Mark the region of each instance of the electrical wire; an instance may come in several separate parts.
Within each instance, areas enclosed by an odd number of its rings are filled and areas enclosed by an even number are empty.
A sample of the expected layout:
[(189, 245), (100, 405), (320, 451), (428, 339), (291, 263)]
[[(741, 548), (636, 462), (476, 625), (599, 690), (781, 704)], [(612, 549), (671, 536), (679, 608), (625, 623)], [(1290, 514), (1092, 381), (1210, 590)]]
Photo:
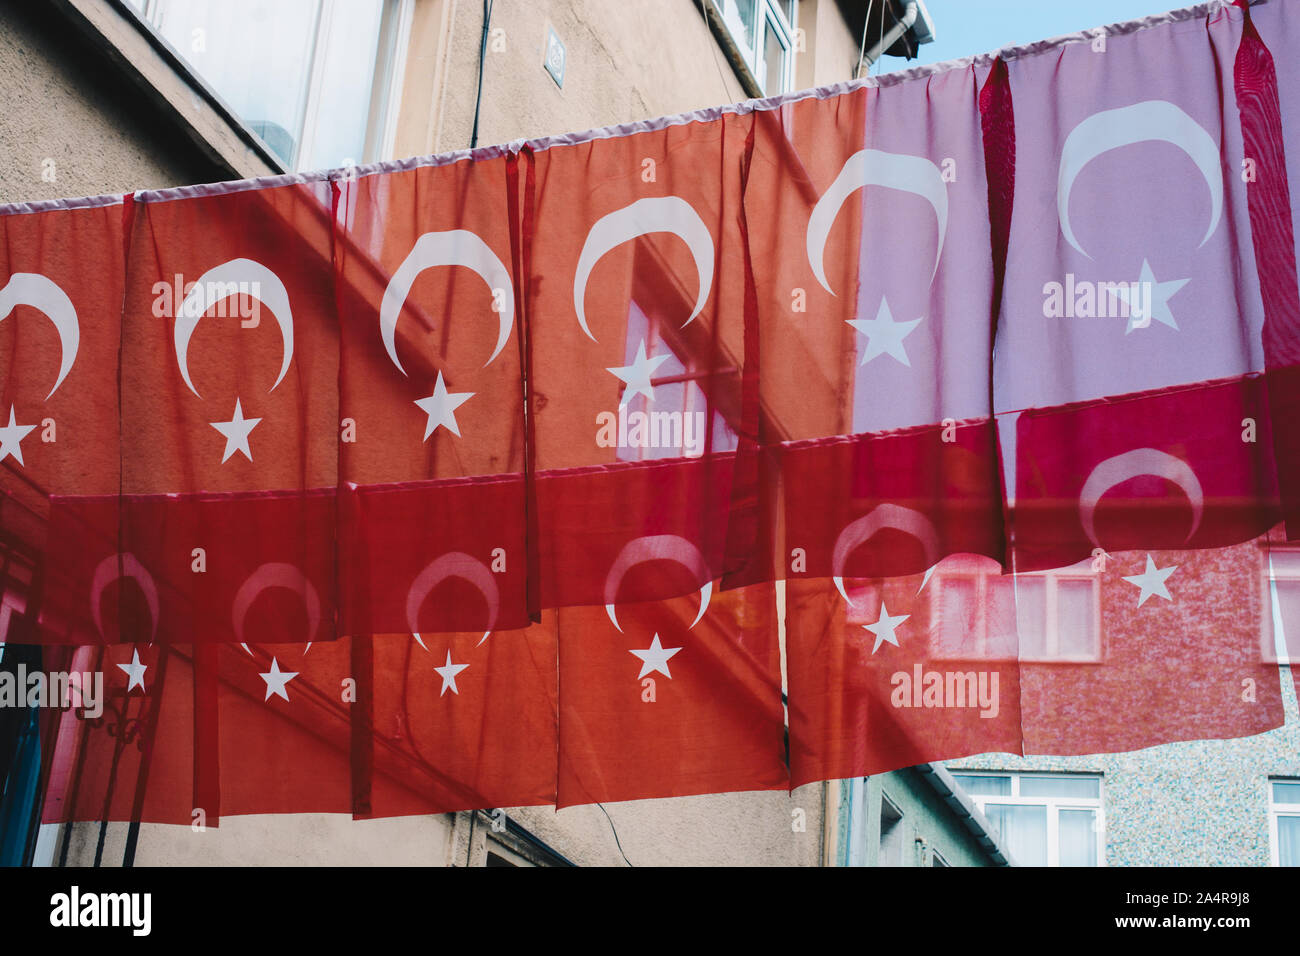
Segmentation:
[[(730, 91), (727, 85), (726, 76), (718, 59), (717, 43), (710, 43), (713, 59), (722, 85), (724, 97), (730, 97)], [(711, 0), (699, 0), (701, 12), (705, 20), (706, 27), (710, 27), (710, 22), (708, 13), (705, 4)]]
[(605, 815), (609, 823), (618, 849), (624, 861), (629, 867), (633, 866), (623, 850), (615, 827), (612, 819), (602, 804), (597, 803), (597, 805)]
[(491, 17), (494, 0), (484, 0), (484, 14), (478, 66), (477, 89), (474, 116), (470, 144), (471, 149), (477, 147), (484, 72)]
[[(878, 63), (883, 59), (884, 51), (880, 48), (883, 44), (883, 38), (885, 31), (885, 11), (888, 0), (882, 0), (881, 6), (880, 23), (880, 28), (878, 34), (877, 48), (878, 52), (875, 63)], [(878, 76), (881, 70), (877, 70)]]

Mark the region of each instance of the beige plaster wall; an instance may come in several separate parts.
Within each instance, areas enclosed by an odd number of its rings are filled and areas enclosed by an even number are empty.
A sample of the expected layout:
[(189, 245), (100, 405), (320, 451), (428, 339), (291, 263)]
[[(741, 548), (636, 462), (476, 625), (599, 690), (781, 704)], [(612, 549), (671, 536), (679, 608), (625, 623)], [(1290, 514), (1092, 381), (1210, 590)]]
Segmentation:
[(228, 178), (181, 136), (161, 128), (150, 111), (141, 109), (132, 89), (86, 49), (84, 42), (42, 4), (12, 2), (0, 3), (0, 176), (0, 203), (134, 191)]

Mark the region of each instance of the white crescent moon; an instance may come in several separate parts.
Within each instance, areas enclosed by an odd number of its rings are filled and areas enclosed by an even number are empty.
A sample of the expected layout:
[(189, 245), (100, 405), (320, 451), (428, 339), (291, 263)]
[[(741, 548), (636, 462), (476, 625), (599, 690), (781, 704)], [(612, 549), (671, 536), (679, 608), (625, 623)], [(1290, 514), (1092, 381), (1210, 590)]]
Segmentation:
[(1215, 231), (1220, 221), (1223, 202), (1223, 179), (1218, 148), (1209, 133), (1181, 108), (1165, 100), (1148, 100), (1125, 107), (1097, 112), (1080, 122), (1068, 135), (1062, 148), (1058, 178), (1058, 210), (1063, 236), (1078, 252), (1092, 259), (1077, 240), (1071, 225), (1068, 212), (1070, 193), (1075, 180), (1087, 163), (1107, 151), (1127, 145), (1150, 141), (1169, 142), (1184, 151), (1200, 170), (1209, 188), (1212, 206), (1209, 226), (1199, 245), (1204, 245)]
[[(159, 600), (155, 581), (149, 571), (131, 553), (119, 553), (108, 556), (98, 564), (92, 576), (90, 599), (93, 620), (97, 630), (104, 637), (101, 603), (104, 590), (114, 580), (128, 577), (135, 580), (145, 597), (151, 615), (151, 644), (156, 636), (159, 612)], [(119, 560), (122, 567), (119, 572)]]
[(488, 606), (488, 628), (476, 646), (481, 645), (489, 636), (498, 616), (500, 604), (499, 590), (492, 573), (483, 562), (465, 552), (450, 552), (440, 556), (423, 569), (413, 582), (407, 596), (406, 609), (408, 627), (419, 644), (428, 650), (418, 632), (418, 612), (423, 602), (440, 582), (450, 577), (458, 577), (477, 587), (484, 596)]
[(936, 273), (944, 242), (948, 217), (948, 196), (942, 173), (934, 163), (922, 157), (870, 149), (864, 149), (850, 156), (833, 182), (814, 207), (807, 225), (806, 250), (811, 268), (822, 287), (834, 295), (825, 275), (823, 258), (829, 233), (843, 203), (857, 189), (872, 185), (878, 185), (916, 194), (930, 203), (936, 215), (938, 239), (931, 281)]
[(50, 319), (60, 337), (61, 359), (59, 371), (53, 387), (47, 396), (47, 400), (55, 393), (73, 366), (79, 348), (79, 325), (74, 306), (69, 298), (59, 286), (44, 275), (36, 273), (14, 273), (0, 291), (0, 322), (17, 306), (26, 305), (38, 309)]
[(231, 295), (243, 293), (252, 295), (271, 309), (280, 328), (283, 342), (283, 358), (279, 376), (268, 391), (273, 391), (284, 378), (292, 360), (294, 343), (293, 322), (287, 290), (276, 274), (262, 264), (250, 259), (238, 258), (223, 263), (208, 270), (197, 280), (177, 311), (174, 338), (179, 368), (185, 383), (196, 396), (200, 397), (191, 380), (187, 362), (188, 343), (199, 321), (207, 310), (217, 302)]
[(618, 631), (623, 632), (616, 617), (615, 602), (620, 585), (627, 572), (634, 566), (648, 561), (662, 559), (673, 560), (686, 567), (697, 579), (703, 581), (700, 591), (700, 605), (697, 615), (690, 625), (691, 629), (701, 620), (710, 603), (712, 588), (712, 577), (702, 554), (693, 543), (677, 535), (665, 534), (640, 537), (629, 542), (620, 552), (613, 563), (606, 579), (605, 596), (607, 614)]
[(1103, 461), (1092, 470), (1080, 494), (1079, 507), (1081, 522), (1088, 537), (1094, 544), (1100, 547), (1095, 531), (1095, 510), (1102, 496), (1117, 484), (1135, 477), (1150, 476), (1162, 478), (1180, 486), (1188, 498), (1192, 512), (1192, 524), (1185, 540), (1189, 541), (1198, 528), (1203, 515), (1204, 497), (1202, 487), (1193, 469), (1182, 459), (1155, 448), (1140, 448), (1114, 456)]
[(878, 532), (887, 528), (902, 531), (912, 535), (921, 543), (932, 571), (941, 549), (938, 533), (932, 522), (922, 513), (896, 504), (885, 503), (879, 505), (866, 515), (848, 524), (836, 539), (832, 555), (832, 568), (834, 584), (846, 603), (851, 603), (843, 583), (843, 571), (849, 555)]
[(693, 257), (698, 275), (698, 292), (694, 308), (682, 327), (686, 326), (701, 312), (710, 295), (715, 255), (712, 236), (704, 222), (689, 203), (677, 196), (644, 198), (606, 215), (596, 222), (589, 232), (580, 255), (574, 279), (574, 306), (580, 326), (592, 341), (596, 341), (587, 324), (584, 301), (586, 286), (593, 268), (602, 256), (619, 245), (640, 236), (658, 232), (672, 233), (685, 241)]
[(426, 269), (439, 266), (466, 266), (480, 276), (492, 291), (495, 302), (495, 291), (501, 289), (507, 292), (500, 314), (498, 338), (494, 350), (484, 366), (490, 365), (507, 343), (513, 326), (513, 288), (509, 272), (492, 250), (475, 232), (465, 230), (423, 233), (391, 278), (382, 299), (379, 319), (381, 335), (390, 359), (403, 374), (407, 374), (397, 355), (395, 339), (396, 327), (402, 308), (418, 275)]
[(316, 589), (299, 568), (291, 564), (271, 561), (262, 565), (252, 572), (239, 589), (232, 604), (232, 622), (239, 642), (248, 650), (242, 641), (245, 618), (254, 600), (264, 591), (270, 588), (279, 587), (293, 591), (302, 597), (308, 618), (307, 643), (304, 653), (308, 650), (320, 624), (321, 614), (320, 600)]

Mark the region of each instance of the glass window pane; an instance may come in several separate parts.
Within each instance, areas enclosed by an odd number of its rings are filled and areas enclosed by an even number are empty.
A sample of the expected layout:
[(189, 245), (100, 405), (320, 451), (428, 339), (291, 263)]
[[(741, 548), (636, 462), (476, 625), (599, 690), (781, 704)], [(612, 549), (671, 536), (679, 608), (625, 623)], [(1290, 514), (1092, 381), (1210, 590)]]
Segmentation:
[(1300, 551), (1276, 549), (1270, 551), (1270, 558), (1274, 576), (1278, 578), (1293, 578), (1300, 579)]
[(765, 18), (764, 63), (765, 68), (764, 91), (767, 95), (774, 95), (785, 91), (785, 68), (787, 53), (779, 34), (770, 19)]
[(323, 169), (362, 163), (372, 158), (365, 155), (366, 139), (376, 68), (384, 0), (350, 0), (346, 3), (334, 4), (325, 37), (324, 64), (319, 96), (319, 106), (309, 155), (297, 165), (305, 169)]
[(1100, 782), (1097, 778), (1084, 776), (1056, 777), (1022, 776), (1020, 783), (1020, 796), (1028, 797), (1100, 798)]
[(716, 411), (711, 415), (712, 443), (712, 452), (735, 451), (738, 447), (738, 436), (721, 413)]
[(986, 608), (987, 632), (986, 656), (991, 659), (1006, 660), (1016, 660), (1019, 654), (1019, 630), (1017, 619), (1015, 580), (1012, 576), (991, 573), (987, 578), (988, 604)]
[(1043, 806), (1027, 806), (996, 804), (990, 804), (985, 806), (985, 814), (1005, 843), (1018, 864), (1025, 866), (1046, 866), (1048, 861), (1047, 846), (1047, 808)]
[(942, 577), (939, 583), (939, 613), (932, 629), (932, 653), (939, 657), (950, 658), (976, 655), (978, 646), (977, 621), (977, 582), (975, 578), (957, 577)]
[(1277, 820), (1279, 847), (1279, 865), (1289, 867), (1300, 866), (1300, 816), (1279, 816)]
[(1300, 782), (1272, 782), (1273, 803), (1300, 804)]
[[(1275, 619), (1275, 624), (1280, 626), (1283, 637), (1282, 645), (1286, 648), (1288, 659), (1292, 657), (1300, 658), (1300, 580), (1277, 580), (1274, 586), (1277, 598), (1277, 609), (1280, 620)], [(1277, 553), (1273, 557), (1275, 574), (1277, 572)]]
[(1040, 659), (1046, 656), (1046, 579), (1042, 577), (1031, 577), (1022, 575), (1015, 578), (1014, 592), (1017, 610), (1018, 646), (1020, 658)]
[(237, 114), (287, 165), (294, 165), (300, 138), (321, 0), (161, 0), (159, 32), (196, 71), (206, 80)]
[(740, 35), (736, 38), (750, 51), (756, 50), (755, 35), (757, 4), (757, 0), (734, 0), (734, 7), (739, 22), (731, 26), (740, 28)]
[(1091, 580), (1058, 580), (1057, 596), (1058, 655), (1064, 657), (1080, 657), (1093, 658), (1098, 656), (1098, 631), (1095, 610), (1095, 582)]
[(973, 795), (986, 796), (1009, 796), (1011, 792), (1011, 777), (1004, 775), (990, 775), (959, 773), (952, 774), (966, 792)]
[(1059, 865), (1068, 866), (1093, 867), (1097, 866), (1096, 812), (1092, 810), (1061, 809), (1058, 819)]

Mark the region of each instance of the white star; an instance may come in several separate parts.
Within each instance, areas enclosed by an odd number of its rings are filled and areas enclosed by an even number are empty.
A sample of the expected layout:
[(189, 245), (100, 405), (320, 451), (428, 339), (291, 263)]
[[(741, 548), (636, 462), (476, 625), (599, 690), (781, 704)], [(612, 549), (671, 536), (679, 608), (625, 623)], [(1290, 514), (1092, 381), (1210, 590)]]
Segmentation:
[(283, 672), (279, 669), (277, 660), (274, 656), (270, 672), (261, 674), (267, 686), (264, 700), (268, 700), (274, 694), (280, 696), (288, 702), (289, 698), (286, 691), (286, 686), (289, 681), (298, 675), (298, 672)]
[(867, 344), (859, 365), (864, 365), (879, 355), (888, 354), (904, 365), (910, 368), (910, 361), (905, 349), (903, 339), (923, 320), (919, 318), (910, 321), (896, 322), (893, 318), (886, 299), (882, 297), (882, 301), (875, 319), (871, 320), (855, 319), (845, 320), (849, 325), (867, 337)]
[(454, 413), (457, 408), (475, 394), (471, 392), (461, 393), (448, 393), (442, 373), (439, 371), (433, 395), (414, 402), (428, 415), (424, 437), (426, 441), (440, 425), (444, 427), (459, 438), (460, 432)]
[(449, 649), (446, 656), (446, 662), (444, 666), (434, 668), (443, 681), (439, 697), (444, 696), (448, 689), (458, 695), (459, 691), (456, 682), (456, 676), (470, 665), (453, 664)]
[[(1185, 279), (1157, 282), (1148, 261), (1144, 258), (1140, 273), (1138, 302), (1131, 301), (1133, 290), (1125, 283), (1112, 288), (1113, 293), (1129, 305), (1130, 316), (1126, 331), (1126, 335), (1136, 328), (1150, 327), (1152, 318), (1178, 331), (1178, 327), (1167, 301), (1191, 279)], [(1144, 292), (1149, 292), (1150, 298), (1147, 303)], [(1143, 306), (1149, 306), (1150, 312), (1146, 311)]]
[(143, 678), (147, 665), (142, 664), (138, 656), (138, 650), (133, 648), (132, 660), (130, 664), (117, 664), (116, 666), (129, 676), (128, 693), (137, 686), (144, 690)]
[(668, 668), (668, 660), (681, 650), (681, 647), (671, 648), (662, 648), (659, 636), (655, 633), (650, 647), (644, 650), (630, 649), (630, 653), (642, 660), (642, 667), (637, 679), (641, 679), (650, 673), (657, 671), (671, 679), (671, 675)]
[(873, 655), (883, 642), (887, 642), (897, 647), (899, 646), (895, 631), (898, 626), (908, 619), (911, 615), (900, 615), (890, 616), (882, 599), (880, 617), (876, 623), (863, 625), (864, 629), (871, 631), (875, 636), (876, 640), (872, 650)]
[(627, 387), (624, 391), (620, 404), (626, 404), (638, 394), (643, 395), (650, 401), (654, 400), (653, 389), (651, 382), (651, 374), (671, 356), (666, 353), (647, 358), (644, 338), (638, 345), (637, 352), (632, 364), (628, 366), (606, 369), (626, 383)]
[(37, 426), (29, 426), (17, 425), (14, 408), (11, 406), (8, 426), (0, 426), (0, 461), (11, 455), (17, 460), (20, 465), (25, 465), (22, 455), (20, 441)]
[(210, 423), (211, 427), (219, 431), (227, 439), (222, 460), (223, 465), (236, 451), (243, 453), (248, 460), (252, 460), (249, 444), (249, 433), (263, 419), (259, 418), (246, 419), (243, 415), (240, 401), (237, 397), (234, 413), (230, 421)]
[(1125, 581), (1140, 587), (1141, 591), (1138, 602), (1139, 608), (1151, 595), (1156, 595), (1172, 601), (1171, 596), (1166, 586), (1166, 580), (1178, 567), (1157, 568), (1151, 556), (1147, 554), (1146, 567), (1142, 574), (1123, 577)]

